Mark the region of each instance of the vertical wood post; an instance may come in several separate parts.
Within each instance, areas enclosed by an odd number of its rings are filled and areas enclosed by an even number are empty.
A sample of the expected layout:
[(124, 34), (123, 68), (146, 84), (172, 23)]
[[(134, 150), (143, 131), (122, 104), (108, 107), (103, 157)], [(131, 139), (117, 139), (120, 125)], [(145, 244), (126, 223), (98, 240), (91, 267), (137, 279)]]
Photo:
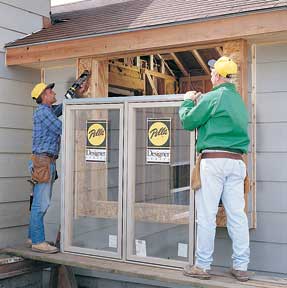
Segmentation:
[(247, 41), (242, 39), (239, 40), (224, 42), (223, 47), (223, 55), (227, 56), (231, 58), (237, 63), (238, 67), (238, 72), (235, 76), (232, 81), (235, 84), (238, 91), (242, 97), (246, 105), (247, 105), (248, 101), (248, 78), (247, 80), (248, 68)]
[[(76, 178), (75, 183), (76, 187), (75, 192), (75, 215), (87, 215), (90, 208), (90, 203), (92, 206), (93, 201), (107, 200), (107, 163), (89, 163), (85, 162), (86, 129), (86, 127), (81, 127), (76, 133), (77, 149), (75, 158), (78, 176)], [(99, 61), (93, 58), (78, 58), (77, 73), (79, 76), (84, 70), (88, 70), (91, 72), (91, 76), (89, 80), (89, 88), (84, 95), (86, 98), (99, 98), (108, 97), (108, 61)], [(99, 111), (90, 111), (85, 117), (90, 120), (108, 120), (108, 110), (101, 110)], [(89, 185), (89, 189), (85, 188)]]

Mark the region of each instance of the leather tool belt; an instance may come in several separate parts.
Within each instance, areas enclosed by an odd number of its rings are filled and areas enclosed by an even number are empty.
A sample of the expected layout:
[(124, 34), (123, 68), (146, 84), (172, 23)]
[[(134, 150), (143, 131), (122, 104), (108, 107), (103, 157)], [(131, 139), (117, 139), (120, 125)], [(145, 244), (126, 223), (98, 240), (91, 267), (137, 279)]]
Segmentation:
[(37, 155), (33, 154), (31, 157), (32, 163), (33, 161), (32, 175), (31, 175), (33, 180), (37, 183), (48, 183), (50, 180), (50, 164), (51, 162), (55, 162), (55, 159), (52, 159), (52, 158), (45, 155)]
[(42, 153), (33, 154), (33, 155), (41, 157), (45, 157), (45, 156), (50, 158), (51, 162), (55, 162), (56, 159), (58, 159), (58, 155), (54, 155), (49, 153), (44, 152)]
[[(206, 159), (213, 158), (213, 159), (218, 158), (225, 158), (237, 160), (242, 160), (243, 162), (243, 158), (241, 154), (225, 152), (221, 151), (223, 152), (202, 152), (204, 153), (198, 155), (195, 165), (192, 172), (191, 185), (192, 189), (196, 191), (197, 190), (201, 188), (200, 167), (200, 163), (202, 159)], [(246, 170), (246, 176), (244, 180), (244, 193), (248, 193), (250, 190), (250, 183), (248, 175)]]
[(243, 159), (242, 155), (237, 153), (221, 152), (205, 152), (203, 153), (202, 154), (201, 159), (216, 158), (225, 158), (237, 160), (243, 160)]

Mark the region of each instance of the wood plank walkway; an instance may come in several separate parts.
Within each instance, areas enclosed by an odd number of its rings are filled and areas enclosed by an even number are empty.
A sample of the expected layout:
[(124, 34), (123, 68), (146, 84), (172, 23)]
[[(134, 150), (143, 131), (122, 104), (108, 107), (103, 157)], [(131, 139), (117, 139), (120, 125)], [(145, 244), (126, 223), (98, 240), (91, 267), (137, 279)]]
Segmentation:
[(46, 254), (36, 253), (25, 247), (16, 247), (14, 248), (8, 248), (0, 250), (0, 253), (6, 253), (37, 261), (62, 265), (98, 271), (99, 272), (111, 273), (134, 278), (138, 278), (155, 281), (160, 281), (164, 283), (179, 285), (190, 285), (190, 287), (213, 288), (283, 288), (287, 288), (287, 278), (263, 277), (251, 275), (251, 279), (247, 282), (239, 282), (232, 277), (229, 273), (217, 271), (212, 271), (212, 280), (201, 280), (189, 277), (183, 276), (182, 271), (178, 269), (174, 269), (142, 265), (135, 263), (126, 263), (114, 260), (101, 259), (93, 257), (75, 255), (66, 253)]

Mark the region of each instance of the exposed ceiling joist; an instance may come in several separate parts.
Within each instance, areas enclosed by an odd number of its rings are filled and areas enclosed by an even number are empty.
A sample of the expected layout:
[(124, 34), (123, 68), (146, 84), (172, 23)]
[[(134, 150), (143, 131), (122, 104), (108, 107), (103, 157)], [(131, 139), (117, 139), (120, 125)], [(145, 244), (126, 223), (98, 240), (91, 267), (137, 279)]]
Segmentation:
[(155, 95), (158, 95), (158, 93), (153, 80), (148, 70), (146, 70), (145, 73), (150, 84), (153, 91), (154, 96)]
[(175, 54), (176, 53), (171, 53), (171, 55), (173, 58), (173, 59), (180, 70), (183, 74), (185, 76), (189, 76), (189, 73), (188, 72), (181, 62)]
[(161, 54), (157, 54), (157, 55), (163, 62), (165, 66), (173, 77), (175, 77), (175, 75), (171, 68), (169, 66), (166, 62), (164, 58), (163, 58)]
[(223, 56), (223, 51), (221, 47), (216, 47), (216, 49), (220, 56)]
[(154, 70), (154, 56), (152, 55), (150, 55), (150, 70)]
[(166, 61), (171, 60), (173, 60), (173, 57), (169, 54), (161, 54), (162, 58)]
[(203, 60), (199, 53), (196, 49), (194, 49), (191, 51), (193, 55), (197, 61), (203, 69), (207, 75), (210, 75), (210, 70), (206, 64)]

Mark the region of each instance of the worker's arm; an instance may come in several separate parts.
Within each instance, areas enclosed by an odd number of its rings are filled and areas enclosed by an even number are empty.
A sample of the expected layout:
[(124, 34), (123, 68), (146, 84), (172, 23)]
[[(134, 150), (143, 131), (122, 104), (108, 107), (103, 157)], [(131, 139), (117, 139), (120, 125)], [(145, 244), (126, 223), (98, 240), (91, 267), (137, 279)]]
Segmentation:
[(188, 99), (183, 102), (179, 110), (179, 115), (183, 128), (187, 130), (191, 131), (205, 124), (215, 111), (217, 105), (218, 99), (217, 95), (215, 95), (213, 91), (202, 96), (198, 104), (196, 106), (195, 100)]
[(63, 104), (58, 104), (60, 105), (52, 105), (52, 109), (54, 113), (57, 117), (59, 117), (63, 114), (62, 113)]

